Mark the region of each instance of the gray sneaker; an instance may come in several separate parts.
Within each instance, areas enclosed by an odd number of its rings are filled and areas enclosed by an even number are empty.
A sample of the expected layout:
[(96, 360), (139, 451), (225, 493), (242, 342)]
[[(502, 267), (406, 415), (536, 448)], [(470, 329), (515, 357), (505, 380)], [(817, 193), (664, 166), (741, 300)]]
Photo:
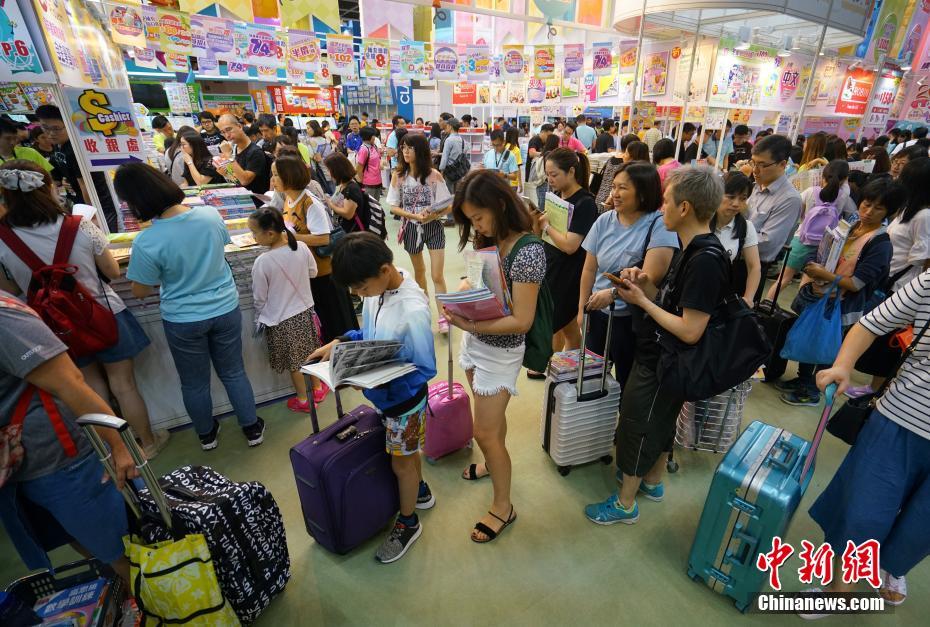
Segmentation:
[(379, 548), (375, 555), (375, 559), (379, 562), (385, 564), (399, 560), (407, 551), (422, 533), (422, 522), (415, 527), (408, 527), (398, 521), (395, 525), (391, 532)]

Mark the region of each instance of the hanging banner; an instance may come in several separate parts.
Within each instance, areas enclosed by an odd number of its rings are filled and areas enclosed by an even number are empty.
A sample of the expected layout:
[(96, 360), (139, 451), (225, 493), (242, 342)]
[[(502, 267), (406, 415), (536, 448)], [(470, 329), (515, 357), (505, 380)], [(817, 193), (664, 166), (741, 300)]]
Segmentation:
[(613, 50), (611, 41), (604, 43), (597, 43), (593, 44), (592, 53), (592, 68), (594, 76), (607, 76), (611, 73), (613, 62)]
[(400, 75), (402, 78), (415, 80), (426, 80), (427, 78), (425, 65), (426, 61), (425, 46), (424, 42), (404, 40), (400, 44), (400, 60), (401, 70)]
[(321, 63), (321, 54), (318, 40), (313, 33), (297, 30), (288, 30), (288, 54), (290, 62), (295, 67), (308, 72), (319, 72)]
[(619, 62), (620, 73), (632, 72), (636, 66), (637, 56), (636, 42), (625, 42), (621, 42)]
[(869, 96), (871, 92), (875, 77), (875, 72), (861, 68), (847, 69), (835, 108), (835, 113), (856, 116), (864, 115)]
[(168, 72), (189, 72), (189, 60), (188, 55), (172, 53), (165, 53), (165, 66)]
[(554, 78), (555, 74), (555, 47), (551, 45), (535, 46), (533, 60), (533, 76), (537, 79), (543, 79)]
[[(856, 56), (877, 63), (883, 56), (892, 54), (892, 44), (899, 29), (903, 29), (907, 26), (903, 22), (905, 10), (908, 4), (908, 0), (884, 0), (884, 2), (876, 3), (874, 11), (878, 12), (877, 17), (873, 15), (875, 19), (870, 35), (856, 48)], [(867, 50), (862, 53), (867, 43)]]
[(246, 60), (250, 65), (273, 68), (284, 68), (286, 44), (280, 32), (272, 26), (264, 26), (251, 24), (247, 25), (248, 41)]
[(367, 80), (371, 81), (372, 79), (381, 80), (389, 78), (390, 74), (389, 41), (382, 39), (364, 39), (362, 45), (362, 54), (364, 61), (365, 75)]
[(877, 129), (882, 132), (890, 116), (892, 104), (893, 104), (901, 81), (901, 75), (886, 66), (874, 87), (870, 104), (867, 114), (862, 120), (863, 126)]
[(458, 80), (458, 75), (459, 56), (454, 44), (440, 44), (436, 43), (433, 56), (434, 78), (438, 80)]
[(925, 34), (930, 23), (930, 0), (921, 0), (916, 3), (908, 28), (899, 32), (900, 44), (897, 48), (898, 52), (897, 58), (901, 61), (916, 67), (917, 57), (920, 51), (920, 42), (925, 39)]
[(328, 60), (322, 59), (321, 64), (320, 71), (313, 74), (314, 82), (321, 86), (332, 86), (333, 82), (331, 72), (329, 68)]
[(145, 5), (141, 7), (142, 11), (142, 15), (146, 33), (146, 47), (156, 50), (160, 48), (159, 25), (159, 18), (157, 8), (152, 5)]
[(570, 99), (577, 98), (581, 92), (581, 78), (579, 77), (565, 78), (563, 74), (561, 90), (561, 96), (565, 99)]
[(264, 82), (276, 82), (278, 79), (277, 69), (270, 66), (256, 66), (256, 71), (258, 80)]
[(198, 73), (210, 76), (220, 76), (219, 69), (219, 63), (215, 58), (205, 57), (197, 57)]
[[(144, 48), (146, 44), (146, 35), (141, 11), (139, 7), (116, 5), (110, 5), (108, 14), (112, 41), (120, 45)], [(15, 1), (8, 1), (3, 10), (9, 12), (9, 8), (16, 4)]]
[(228, 78), (245, 79), (249, 78), (248, 66), (246, 64), (235, 62), (227, 62)]
[(491, 58), (489, 68), (489, 80), (496, 83), (504, 80), (501, 67), (502, 65), (502, 55), (493, 55)]
[(466, 56), (467, 70), (466, 74), (469, 81), (487, 81), (489, 77), (490, 65), (489, 48), (486, 46), (479, 46), (471, 45), (466, 47)]
[(19, 74), (26, 72), (35, 73), (41, 73), (43, 69), (36, 53), (34, 44), (24, 21), (16, 0), (6, 0), (0, 9), (0, 14), (5, 14), (4, 27), (0, 36), (0, 77), (4, 80), (12, 80)]
[(162, 9), (157, 9), (160, 50), (168, 54), (179, 54), (188, 55), (192, 54), (192, 47), (190, 18), (188, 14)]
[(660, 96), (666, 93), (670, 51), (662, 51), (664, 52), (649, 53), (644, 56), (642, 96)]
[(544, 102), (546, 94), (546, 79), (530, 78), (527, 84), (527, 104), (541, 104)]
[(545, 81), (545, 91), (544, 102), (547, 104), (557, 104), (561, 102), (561, 87), (562, 81), (558, 71), (555, 79), (549, 79)]
[(477, 85), (466, 82), (458, 82), (453, 84), (452, 103), (454, 105), (473, 105), (477, 103)]
[(213, 58), (219, 60), (236, 60), (234, 40), (236, 35), (233, 21), (213, 17), (194, 15), (191, 19), (192, 47), (195, 56), (201, 56)]
[(66, 87), (62, 89), (68, 115), (63, 116), (66, 121), (70, 120), (76, 138), (75, 147), (85, 155), (92, 171), (109, 170), (120, 164), (133, 161), (144, 161), (145, 157), (140, 139), (140, 132), (133, 113), (130, 90), (112, 89), (89, 89)]
[(567, 44), (562, 47), (564, 55), (562, 69), (564, 78), (580, 77), (583, 73), (584, 69), (584, 44)]
[(523, 79), (525, 64), (526, 63), (523, 51), (524, 45), (505, 45), (503, 48), (504, 52), (502, 61), (501, 74), (506, 79)]
[(498, 84), (490, 85), (491, 104), (506, 104), (507, 92), (506, 84), (500, 83)]
[(759, 107), (763, 100), (770, 101), (776, 99), (781, 75), (777, 68), (781, 60), (777, 55), (777, 50), (763, 46), (751, 45), (745, 49), (738, 49), (738, 40), (731, 38), (724, 38), (720, 40), (713, 77), (711, 93), (709, 99), (710, 103), (716, 105), (734, 105), (753, 108)]
[(584, 76), (583, 88), (584, 100), (587, 103), (597, 102), (597, 87), (598, 89), (597, 78), (591, 73), (586, 73)]
[(154, 49), (148, 48), (134, 48), (133, 50), (134, 60), (137, 66), (143, 68), (157, 70), (158, 68), (158, 63)]
[(353, 44), (353, 38), (350, 36), (334, 35), (328, 35), (326, 40), (327, 46), (327, 54), (329, 69), (332, 75), (337, 75), (347, 77), (355, 77), (357, 74), (357, 68), (354, 57)]

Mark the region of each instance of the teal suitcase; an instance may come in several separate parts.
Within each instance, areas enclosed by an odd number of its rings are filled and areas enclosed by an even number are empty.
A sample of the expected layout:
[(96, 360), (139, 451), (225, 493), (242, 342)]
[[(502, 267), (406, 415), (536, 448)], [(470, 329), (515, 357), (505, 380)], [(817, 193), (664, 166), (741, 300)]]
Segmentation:
[(791, 519), (810, 481), (817, 449), (832, 408), (833, 389), (826, 394), (827, 402), (812, 443), (786, 430), (757, 421), (753, 422), (740, 436), (719, 464), (714, 474), (689, 557), (688, 575), (695, 580), (704, 583), (716, 592), (732, 598), (740, 611), (746, 611), (767, 582), (768, 573), (757, 568), (756, 563), (759, 553), (769, 551), (775, 536), (784, 536)]

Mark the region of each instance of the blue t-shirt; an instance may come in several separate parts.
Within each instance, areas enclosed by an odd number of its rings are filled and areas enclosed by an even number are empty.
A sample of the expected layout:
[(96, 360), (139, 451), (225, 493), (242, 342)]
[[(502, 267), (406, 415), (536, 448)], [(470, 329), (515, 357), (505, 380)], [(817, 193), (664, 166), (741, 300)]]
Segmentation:
[[(398, 142), (396, 134), (393, 130), (387, 139), (385, 147), (388, 149), (392, 149), (397, 150), (398, 148)], [(395, 156), (390, 158), (390, 164), (392, 169), (397, 167), (397, 157)], [(398, 149), (398, 154), (400, 151)]]
[[(702, 147), (702, 151), (712, 158), (717, 159), (718, 144), (714, 138), (705, 141)], [(721, 163), (726, 159), (726, 157), (734, 152), (734, 148), (731, 136), (726, 136), (723, 140), (723, 145), (720, 157)]]
[[(679, 248), (677, 233), (666, 230), (661, 214), (657, 212), (644, 215), (629, 227), (621, 224), (615, 211), (609, 211), (599, 216), (583, 241), (582, 248), (596, 257), (598, 265), (594, 291), (612, 288), (613, 284), (602, 274), (607, 273), (616, 273), (624, 269), (639, 265), (643, 260), (641, 254), (650, 228), (652, 233), (647, 249), (662, 247)], [(615, 315), (628, 315), (629, 311), (625, 302), (618, 299), (615, 303)]]
[(591, 150), (596, 138), (597, 134), (596, 130), (593, 128), (584, 124), (577, 127), (575, 131), (575, 135), (587, 150)]
[(227, 314), (239, 305), (239, 296), (230, 267), (225, 258), (224, 246), (232, 241), (221, 217), (213, 207), (196, 207), (182, 214), (164, 219), (155, 219), (151, 227), (141, 232), (134, 240), (127, 275), (128, 280), (151, 286), (160, 285), (161, 313), (164, 320), (177, 323), (197, 322)]
[(493, 148), (484, 155), (483, 165), (485, 169), (497, 170), (506, 175), (518, 171), (518, 166), (514, 153), (506, 150), (501, 153), (497, 153)]

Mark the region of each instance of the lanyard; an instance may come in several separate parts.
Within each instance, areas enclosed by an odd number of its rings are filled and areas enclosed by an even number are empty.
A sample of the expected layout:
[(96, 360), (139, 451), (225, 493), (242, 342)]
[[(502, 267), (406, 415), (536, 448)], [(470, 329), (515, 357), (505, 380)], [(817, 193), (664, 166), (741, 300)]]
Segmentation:
[(508, 154), (507, 149), (501, 153), (499, 158), (495, 154), (495, 169), (499, 170), (502, 164), (505, 160)]

